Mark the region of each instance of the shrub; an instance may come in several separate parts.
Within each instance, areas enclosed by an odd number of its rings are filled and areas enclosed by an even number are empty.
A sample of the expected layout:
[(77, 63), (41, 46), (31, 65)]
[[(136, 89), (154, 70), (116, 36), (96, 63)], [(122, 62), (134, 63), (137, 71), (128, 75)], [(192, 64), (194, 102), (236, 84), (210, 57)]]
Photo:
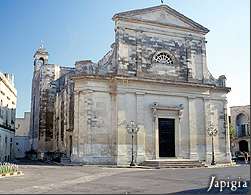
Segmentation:
[(235, 138), (236, 136), (236, 131), (234, 127), (230, 124), (229, 127), (229, 134), (231, 139)]
[(18, 171), (18, 165), (17, 165), (10, 163), (0, 163), (0, 174), (13, 173)]

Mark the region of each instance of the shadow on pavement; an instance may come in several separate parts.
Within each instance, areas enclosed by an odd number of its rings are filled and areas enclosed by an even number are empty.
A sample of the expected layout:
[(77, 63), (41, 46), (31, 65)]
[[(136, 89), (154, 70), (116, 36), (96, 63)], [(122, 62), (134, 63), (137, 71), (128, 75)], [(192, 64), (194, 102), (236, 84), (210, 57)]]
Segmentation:
[(24, 159), (17, 159), (11, 162), (14, 163), (18, 165), (32, 165), (47, 166), (61, 166), (51, 161), (34, 160)]
[(181, 191), (174, 194), (249, 194), (250, 190), (250, 181), (247, 181), (248, 185), (248, 187), (246, 188), (237, 188), (237, 190), (232, 192), (230, 188), (224, 188), (222, 192), (221, 193), (219, 188), (215, 188), (211, 190), (208, 192), (207, 193), (208, 188), (193, 189), (191, 190)]

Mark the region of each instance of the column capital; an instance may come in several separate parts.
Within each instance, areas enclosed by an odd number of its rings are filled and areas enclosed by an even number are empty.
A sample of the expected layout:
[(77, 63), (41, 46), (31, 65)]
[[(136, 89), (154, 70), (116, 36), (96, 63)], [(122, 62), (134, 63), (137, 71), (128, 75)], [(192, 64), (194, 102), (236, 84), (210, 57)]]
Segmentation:
[(186, 97), (189, 99), (194, 99), (198, 98), (194, 95), (190, 95)]
[(209, 97), (203, 97), (204, 102), (205, 101), (208, 101), (212, 99)]
[(145, 95), (147, 93), (140, 91), (136, 91), (135, 94), (138, 95)]

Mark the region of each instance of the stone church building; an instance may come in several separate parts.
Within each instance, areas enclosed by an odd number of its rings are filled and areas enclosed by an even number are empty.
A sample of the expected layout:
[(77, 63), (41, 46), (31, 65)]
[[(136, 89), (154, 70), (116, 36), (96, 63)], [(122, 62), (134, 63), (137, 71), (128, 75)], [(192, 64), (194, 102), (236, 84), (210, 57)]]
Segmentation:
[(111, 46), (111, 50), (100, 60), (96, 63), (89, 60), (77, 61), (74, 68), (65, 67), (55, 64), (48, 64), (48, 52), (41, 46), (34, 55), (34, 74), (32, 84), (31, 109), (31, 130), (30, 134), (32, 147), (38, 154), (39, 158), (51, 158), (62, 154), (73, 162), (80, 162), (88, 164), (109, 164), (122, 165), (130, 163), (132, 146), (131, 136), (127, 131), (126, 126), (131, 120), (138, 124), (139, 130), (134, 140), (135, 160), (138, 164), (146, 160), (163, 159), (189, 159), (201, 161), (207, 163), (211, 162), (212, 155), (211, 138), (208, 134), (210, 124), (219, 131), (214, 138), (215, 159), (219, 163), (227, 163), (231, 161), (227, 115), (227, 100), (226, 95), (230, 90), (225, 84), (226, 77), (223, 75), (215, 79), (210, 73), (207, 67), (206, 48), (205, 36), (209, 30), (166, 5), (158, 6), (115, 14), (112, 18), (115, 24), (115, 41)]

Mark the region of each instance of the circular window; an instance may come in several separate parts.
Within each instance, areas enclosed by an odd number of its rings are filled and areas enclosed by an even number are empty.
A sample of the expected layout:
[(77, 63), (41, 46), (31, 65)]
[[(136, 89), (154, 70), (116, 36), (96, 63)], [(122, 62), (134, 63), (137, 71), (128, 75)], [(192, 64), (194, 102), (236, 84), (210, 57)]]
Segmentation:
[(153, 58), (154, 62), (155, 62), (163, 64), (173, 64), (173, 61), (169, 54), (165, 53), (166, 52), (162, 52), (154, 56), (154, 60)]

